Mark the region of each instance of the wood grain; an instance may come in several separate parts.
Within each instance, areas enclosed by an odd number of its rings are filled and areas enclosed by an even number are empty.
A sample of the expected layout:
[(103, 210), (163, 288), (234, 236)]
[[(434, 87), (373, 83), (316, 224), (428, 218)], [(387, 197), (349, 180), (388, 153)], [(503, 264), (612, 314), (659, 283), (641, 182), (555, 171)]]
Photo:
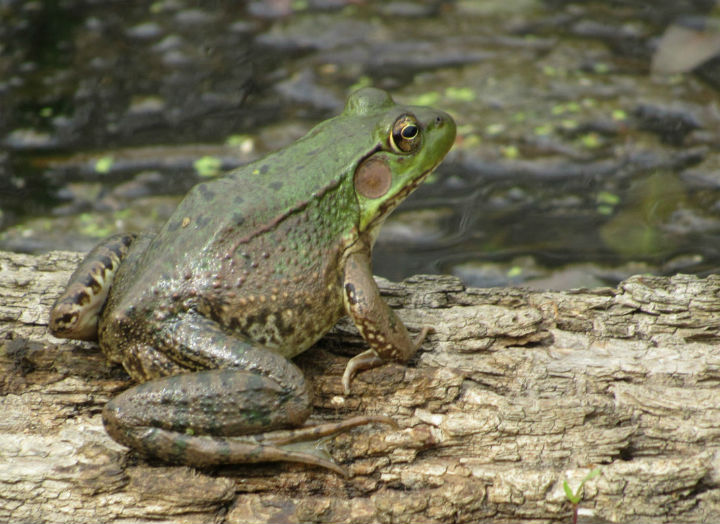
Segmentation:
[(406, 366), (390, 364), (357, 375), (350, 396), (343, 396), (340, 378), (348, 358), (364, 348), (353, 326), (345, 319), (318, 345), (296, 359), (316, 387), (314, 420), (335, 420), (362, 413), (390, 415), (400, 423), (399, 431), (380, 426), (361, 428), (326, 441), (329, 451), (353, 476), (347, 480), (327, 471), (285, 463), (200, 470), (147, 461), (117, 444), (104, 433), (99, 413), (106, 401), (131, 383), (122, 369), (107, 363), (95, 345), (55, 339), (46, 332), (47, 313), (82, 255), (63, 251), (37, 256), (0, 252), (0, 521), (105, 522), (121, 521), (192, 522), (446, 522), (571, 521), (571, 507), (563, 494), (563, 480), (575, 487), (592, 468), (600, 466), (602, 474), (585, 485), (580, 522), (720, 521), (720, 278), (678, 275), (671, 278), (636, 276), (613, 288), (561, 292), (465, 288), (455, 277), (419, 276), (398, 284), (380, 280), (382, 292), (413, 333), (428, 325), (434, 328), (419, 354)]

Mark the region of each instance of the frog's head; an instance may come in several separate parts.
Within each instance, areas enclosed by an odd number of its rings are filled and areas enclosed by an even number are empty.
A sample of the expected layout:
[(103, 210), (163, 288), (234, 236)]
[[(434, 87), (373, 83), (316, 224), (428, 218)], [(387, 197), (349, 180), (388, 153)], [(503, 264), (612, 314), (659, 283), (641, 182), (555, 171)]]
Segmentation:
[(369, 232), (372, 237), (389, 213), (416, 188), (441, 161), (450, 149), (454, 141), (456, 129), (453, 119), (444, 112), (425, 107), (399, 105), (384, 91), (372, 88), (364, 88), (353, 93), (349, 98), (342, 116), (360, 118), (369, 124), (373, 139), (374, 148), (358, 164), (354, 172), (354, 187), (360, 210), (359, 232)]

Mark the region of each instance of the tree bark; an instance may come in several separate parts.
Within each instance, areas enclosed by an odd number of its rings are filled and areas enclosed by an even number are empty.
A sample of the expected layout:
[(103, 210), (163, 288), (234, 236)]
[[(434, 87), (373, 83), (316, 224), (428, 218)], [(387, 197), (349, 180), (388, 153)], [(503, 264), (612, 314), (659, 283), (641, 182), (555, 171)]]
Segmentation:
[(107, 400), (131, 384), (121, 367), (108, 364), (95, 345), (52, 338), (46, 328), (48, 310), (82, 255), (62, 251), (36, 256), (0, 252), (0, 521), (105, 522), (119, 521), (226, 522), (446, 522), (571, 521), (573, 509), (562, 488), (565, 480), (574, 490), (591, 469), (600, 467), (600, 475), (584, 484), (579, 521), (720, 521), (720, 278), (634, 276), (613, 288), (559, 292), (468, 288), (449, 276), (415, 276), (400, 284), (379, 280), (385, 298), (414, 333), (425, 325), (435, 328), (409, 365), (389, 364), (357, 375), (349, 397), (342, 394), (341, 376), (347, 359), (365, 346), (346, 318), (315, 347), (295, 359), (316, 386), (314, 421), (337, 420), (362, 413), (392, 416), (401, 427), (366, 426), (327, 440), (332, 456), (351, 472), (348, 479), (320, 469), (286, 463), (231, 466), (201, 470), (148, 461), (112, 441), (103, 430), (99, 412)]

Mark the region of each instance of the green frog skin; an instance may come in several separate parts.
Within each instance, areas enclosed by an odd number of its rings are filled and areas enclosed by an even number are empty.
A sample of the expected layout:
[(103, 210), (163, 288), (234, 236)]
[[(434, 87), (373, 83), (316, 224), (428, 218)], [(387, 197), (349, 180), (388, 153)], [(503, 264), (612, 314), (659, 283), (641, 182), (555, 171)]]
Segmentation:
[(102, 413), (106, 429), (115, 440), (141, 453), (175, 463), (199, 466), (270, 461), (292, 461), (321, 466), (343, 474), (344, 470), (312, 446), (317, 439), (360, 425), (376, 422), (395, 424), (384, 416), (359, 416), (341, 422), (305, 426), (312, 405), (309, 385), (291, 358), (309, 348), (347, 313), (370, 348), (349, 361), (342, 380), (347, 395), (354, 373), (392, 361), (404, 362), (413, 356), (428, 330), (412, 340), (402, 322), (381, 298), (371, 271), (371, 251), (380, 226), (391, 211), (420, 184), (448, 152), (455, 138), (455, 125), (449, 114), (429, 108), (399, 105), (384, 91), (367, 87), (351, 94), (341, 115), (321, 123), (294, 144), (217, 179), (195, 185), (157, 235), (116, 235), (94, 249), (71, 277), (68, 286), (51, 310), (49, 325), (54, 336), (97, 341), (108, 359), (121, 363), (137, 384), (110, 401)]

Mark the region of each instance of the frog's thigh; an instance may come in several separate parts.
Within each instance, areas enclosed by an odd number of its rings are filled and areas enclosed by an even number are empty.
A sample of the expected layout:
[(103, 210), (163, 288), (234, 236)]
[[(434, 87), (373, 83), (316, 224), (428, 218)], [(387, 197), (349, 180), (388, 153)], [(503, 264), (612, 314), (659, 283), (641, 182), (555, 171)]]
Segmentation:
[[(301, 425), (311, 412), (311, 394), (308, 384), (299, 368), (283, 356), (224, 332), (217, 323), (194, 312), (189, 312), (165, 323), (154, 333), (153, 348), (137, 343), (125, 348), (126, 367), (136, 378), (143, 379), (154, 375), (139, 371), (159, 370), (154, 379), (126, 390), (108, 404), (103, 414), (108, 431), (117, 440), (134, 448), (142, 448), (147, 444), (138, 440), (151, 428), (161, 428), (181, 433), (212, 435), (241, 435)], [(170, 377), (166, 371), (177, 373)]]
[(288, 390), (271, 379), (249, 371), (224, 369), (226, 370), (210, 370), (161, 378), (138, 385), (125, 391), (108, 403), (103, 413), (103, 418), (109, 433), (121, 443), (137, 448), (139, 439), (149, 428), (160, 428), (188, 434), (224, 436), (242, 435), (301, 425), (310, 413), (310, 398), (308, 393), (298, 396), (289, 394)]
[(281, 428), (294, 427), (302, 424), (310, 412), (309, 395), (288, 395), (288, 390), (267, 377), (243, 370), (224, 369), (204, 371), (160, 378), (131, 388), (108, 403), (103, 411), (103, 420), (108, 433), (117, 441), (144, 454), (175, 462), (198, 465), (276, 460), (292, 460), (323, 464), (312, 457), (304, 459), (265, 441), (266, 432)]
[(162, 376), (179, 374), (183, 372), (219, 369), (233, 369), (267, 377), (286, 388), (288, 395), (298, 397), (306, 394), (307, 385), (301, 371), (289, 360), (265, 348), (228, 333), (216, 322), (191, 309), (165, 318), (161, 323), (146, 326), (144, 336), (139, 337), (136, 323), (121, 309), (110, 314), (100, 334), (101, 343), (109, 354), (121, 354), (124, 367), (137, 381), (145, 381)]

